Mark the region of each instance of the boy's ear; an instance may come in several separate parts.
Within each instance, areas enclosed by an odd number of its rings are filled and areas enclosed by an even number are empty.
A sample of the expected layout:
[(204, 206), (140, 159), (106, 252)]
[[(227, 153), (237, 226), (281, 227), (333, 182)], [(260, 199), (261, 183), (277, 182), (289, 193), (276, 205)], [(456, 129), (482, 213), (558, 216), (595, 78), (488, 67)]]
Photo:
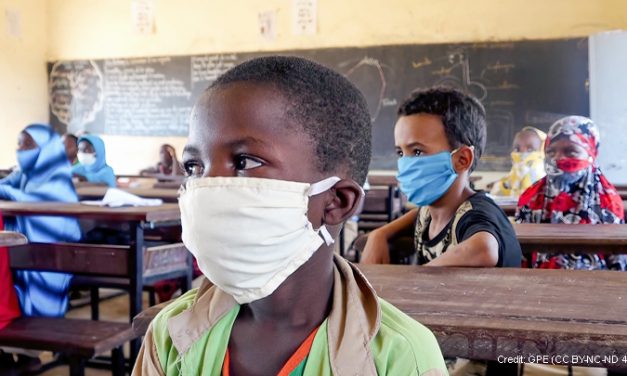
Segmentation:
[(351, 179), (342, 179), (332, 187), (333, 196), (331, 201), (326, 206), (324, 210), (324, 223), (331, 226), (340, 225), (353, 216), (358, 209), (364, 196), (363, 189), (356, 182)]
[(453, 166), (454, 170), (458, 173), (464, 172), (470, 170), (474, 160), (474, 149), (470, 147), (466, 146), (462, 146), (457, 152), (453, 154), (452, 158)]

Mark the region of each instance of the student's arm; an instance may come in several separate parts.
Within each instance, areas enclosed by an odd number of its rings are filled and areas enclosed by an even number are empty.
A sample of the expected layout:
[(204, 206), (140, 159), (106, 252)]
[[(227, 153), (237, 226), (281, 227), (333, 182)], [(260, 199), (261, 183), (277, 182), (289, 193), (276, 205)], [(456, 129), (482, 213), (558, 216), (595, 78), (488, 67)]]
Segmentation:
[(368, 236), (367, 241), (360, 263), (369, 264), (390, 264), (388, 241), (406, 233), (413, 234), (414, 226), (418, 211), (418, 209), (414, 209), (397, 219), (379, 228), (372, 231)]
[(426, 266), (457, 266), (480, 267), (493, 267), (497, 265), (499, 258), (499, 243), (491, 233), (482, 231), (476, 233), (457, 245), (449, 247), (443, 254), (426, 264)]
[(53, 176), (47, 183), (35, 188), (30, 188), (28, 192), (18, 188), (12, 187), (8, 185), (0, 185), (0, 200), (6, 200), (24, 202), (53, 201), (66, 201), (69, 197), (64, 196), (59, 192), (69, 192), (69, 190), (73, 191), (71, 184), (66, 177), (60, 176)]
[(19, 185), (22, 175), (21, 171), (16, 169), (4, 178), (0, 180), (0, 185), (5, 185), (17, 188)]

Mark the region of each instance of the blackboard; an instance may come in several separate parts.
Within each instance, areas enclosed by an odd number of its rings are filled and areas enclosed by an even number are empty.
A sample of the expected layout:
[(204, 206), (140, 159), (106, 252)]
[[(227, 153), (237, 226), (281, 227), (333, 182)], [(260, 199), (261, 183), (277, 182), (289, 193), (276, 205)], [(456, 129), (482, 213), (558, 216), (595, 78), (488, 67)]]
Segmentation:
[(589, 115), (588, 72), (588, 39), (574, 39), (460, 44), (401, 45), (354, 48), (336, 48), (256, 53), (243, 53), (50, 62), (49, 67), (50, 121), (60, 132), (85, 130), (96, 133), (144, 136), (183, 136), (187, 135), (188, 117), (195, 99), (218, 75), (240, 62), (258, 56), (273, 54), (302, 56), (319, 62), (346, 75), (365, 94), (374, 124), (372, 169), (394, 169), (396, 164), (393, 135), (397, 107), (412, 90), (437, 85), (452, 86), (471, 93), (480, 99), (486, 108), (488, 116), (488, 138), (486, 150), (479, 168), (490, 170), (502, 170), (508, 167), (511, 142), (516, 131), (528, 124), (547, 130), (551, 123), (566, 114)]

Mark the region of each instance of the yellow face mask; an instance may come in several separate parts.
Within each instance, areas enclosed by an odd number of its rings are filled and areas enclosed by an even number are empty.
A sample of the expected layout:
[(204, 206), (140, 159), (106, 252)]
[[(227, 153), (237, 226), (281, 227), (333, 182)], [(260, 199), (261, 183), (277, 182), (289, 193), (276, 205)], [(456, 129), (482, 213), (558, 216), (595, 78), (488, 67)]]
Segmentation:
[(542, 159), (543, 157), (543, 153), (539, 151), (534, 151), (532, 152), (512, 152), (511, 155), (512, 161), (514, 165), (515, 165), (538, 159)]

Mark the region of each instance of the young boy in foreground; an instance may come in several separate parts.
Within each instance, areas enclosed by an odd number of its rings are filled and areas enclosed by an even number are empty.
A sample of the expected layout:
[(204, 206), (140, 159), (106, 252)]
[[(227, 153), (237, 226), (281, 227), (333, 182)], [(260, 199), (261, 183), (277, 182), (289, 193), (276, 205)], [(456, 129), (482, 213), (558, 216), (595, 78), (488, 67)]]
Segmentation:
[(135, 375), (443, 375), (446, 370), (437, 342), (429, 330), (378, 297), (360, 272), (352, 265), (333, 254), (332, 243), (339, 233), (342, 223), (352, 216), (359, 204), (371, 154), (371, 125), (365, 100), (355, 87), (339, 74), (307, 60), (291, 57), (267, 57), (248, 61), (225, 73), (199, 99), (192, 113), (188, 143), (184, 151), (183, 164), (190, 178), (180, 199), (184, 243), (194, 255), (207, 280), (198, 290), (192, 290), (164, 309), (151, 323), (134, 370)]
[(401, 105), (398, 112), (399, 118), (395, 126), (394, 135), (398, 156), (398, 178), (401, 189), (412, 203), (419, 207), (392, 222), (369, 233), (361, 263), (389, 263), (389, 253), (388, 242), (398, 236), (413, 234), (418, 263), (430, 266), (474, 266), (521, 267), (521, 250), (514, 231), (505, 214), (485, 193), (472, 191), (469, 184), (469, 176), (475, 167), (485, 147), (486, 131), (485, 110), (478, 100), (453, 89), (436, 88), (415, 92)]

